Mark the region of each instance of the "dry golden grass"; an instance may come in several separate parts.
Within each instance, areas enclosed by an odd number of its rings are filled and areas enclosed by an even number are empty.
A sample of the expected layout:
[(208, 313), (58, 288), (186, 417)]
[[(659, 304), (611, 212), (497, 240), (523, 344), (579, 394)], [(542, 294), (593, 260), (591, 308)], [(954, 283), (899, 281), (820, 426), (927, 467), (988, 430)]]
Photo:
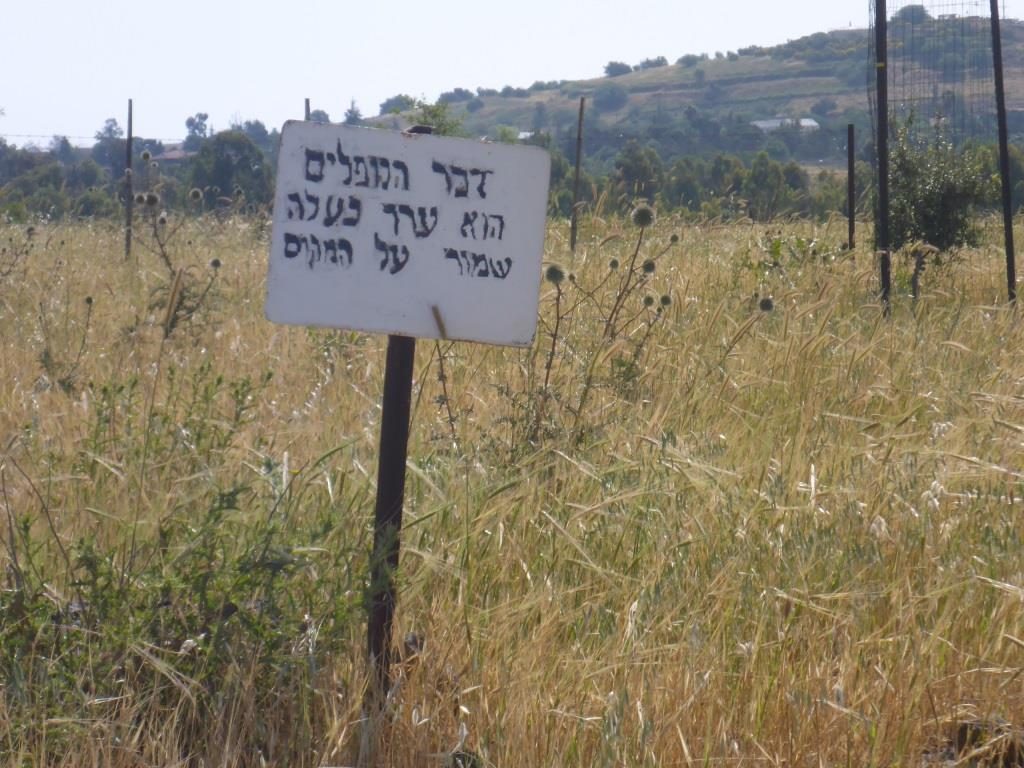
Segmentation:
[[(845, 226), (656, 223), (646, 234), (640, 258), (663, 253), (648, 285), (628, 298), (636, 319), (611, 339), (601, 337), (616, 280), (605, 280), (610, 258), (627, 265), (639, 232), (628, 223), (593, 219), (572, 259), (563, 225), (550, 228), (546, 256), (572, 274), (559, 288), (545, 282), (538, 341), (530, 351), (419, 342), (396, 635), (422, 635), (424, 651), (400, 669), (383, 763), (394, 766), (444, 765), (465, 727), (465, 746), (494, 766), (919, 765), (943, 745), (957, 719), (1024, 721), (1024, 370), (1021, 322), (1005, 305), (1000, 248), (987, 244), (924, 274), (922, 300), (897, 297), (890, 320), (881, 316), (871, 253), (838, 249)], [(384, 340), (350, 333), (274, 326), (262, 319), (266, 234), (253, 222), (203, 220), (183, 227), (170, 252), (195, 295), (213, 279), (197, 310), (165, 336), (170, 275), (152, 251), (123, 262), (120, 231), (96, 223), (39, 229), (33, 250), (0, 284), (0, 513), (6, 581), (0, 597), (0, 750), (12, 766), (352, 765), (358, 750), (365, 630), (360, 606), (372, 520)], [(647, 318), (639, 302), (645, 290), (672, 300), (638, 351)], [(906, 294), (911, 266), (898, 264), (895, 285)], [(550, 359), (558, 289), (562, 316)]]

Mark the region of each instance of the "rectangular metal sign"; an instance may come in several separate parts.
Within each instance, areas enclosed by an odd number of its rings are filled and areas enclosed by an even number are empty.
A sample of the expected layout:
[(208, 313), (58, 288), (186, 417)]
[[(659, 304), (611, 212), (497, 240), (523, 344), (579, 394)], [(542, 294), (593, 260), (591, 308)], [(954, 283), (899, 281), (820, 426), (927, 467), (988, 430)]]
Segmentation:
[(550, 156), (540, 148), (291, 120), (283, 126), (275, 193), (266, 305), (266, 317), (273, 322), (341, 328), (427, 338), (443, 338), (528, 347), (536, 329), (550, 167)]

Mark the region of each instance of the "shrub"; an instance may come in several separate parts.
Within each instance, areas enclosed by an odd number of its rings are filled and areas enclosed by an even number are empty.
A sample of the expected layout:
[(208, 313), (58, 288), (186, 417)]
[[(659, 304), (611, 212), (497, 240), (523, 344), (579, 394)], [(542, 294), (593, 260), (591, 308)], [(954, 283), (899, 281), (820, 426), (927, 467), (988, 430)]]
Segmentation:
[(623, 87), (615, 83), (605, 83), (596, 88), (593, 95), (593, 103), (595, 108), (600, 112), (609, 112), (617, 110), (626, 104), (628, 100), (628, 93)]
[(632, 72), (632, 67), (626, 63), (615, 61), (611, 61), (605, 66), (604, 70), (606, 77), (615, 77)]
[(974, 209), (994, 196), (993, 180), (983, 172), (984, 164), (981, 154), (976, 150), (956, 148), (942, 127), (938, 128), (928, 137), (915, 131), (912, 117), (899, 127), (891, 148), (890, 169), (890, 246), (895, 249), (914, 241), (923, 241), (944, 250), (951, 247), (975, 242), (977, 234), (972, 218)]

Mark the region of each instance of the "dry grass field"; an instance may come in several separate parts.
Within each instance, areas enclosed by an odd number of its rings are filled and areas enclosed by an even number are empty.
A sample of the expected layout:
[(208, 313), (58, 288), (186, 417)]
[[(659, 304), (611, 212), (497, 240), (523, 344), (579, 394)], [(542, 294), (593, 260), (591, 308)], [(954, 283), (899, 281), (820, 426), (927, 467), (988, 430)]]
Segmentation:
[[(417, 636), (399, 668), (380, 762), (390, 766), (920, 766), (957, 765), (1022, 765), (1020, 755), (995, 759), (1024, 721), (1024, 329), (1006, 304), (998, 222), (991, 222), (984, 245), (928, 267), (916, 307), (908, 297), (911, 266), (897, 259), (892, 318), (882, 316), (871, 250), (844, 251), (845, 223), (699, 224), (661, 218), (648, 227), (597, 217), (586, 220), (573, 258), (565, 224), (550, 225), (538, 337), (530, 351), (419, 341), (396, 637)], [(274, 326), (261, 315), (268, 232), (251, 219), (203, 219), (145, 226), (127, 263), (118, 227), (97, 223), (0, 230), (0, 744), (3, 765), (19, 766), (343, 766), (356, 762), (366, 670), (364, 596), (372, 520), (385, 339), (346, 332)]]

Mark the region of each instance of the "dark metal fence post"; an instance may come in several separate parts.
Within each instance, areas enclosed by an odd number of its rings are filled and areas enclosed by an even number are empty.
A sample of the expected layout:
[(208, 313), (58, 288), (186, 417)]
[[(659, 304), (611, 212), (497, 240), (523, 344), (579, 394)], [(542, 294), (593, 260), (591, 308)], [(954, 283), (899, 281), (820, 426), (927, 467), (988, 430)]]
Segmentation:
[(304, 104), (304, 121), (310, 121), (311, 112), (310, 99), (305, 97)]
[(129, 98), (128, 105), (126, 149), (126, 159), (125, 182), (126, 195), (125, 206), (125, 260), (130, 259), (132, 246), (133, 212), (134, 197), (133, 184), (133, 101)]
[(881, 289), (880, 294), (886, 315), (890, 310), (891, 278), (891, 266), (889, 220), (888, 89), (887, 44), (887, 19), (886, 0), (875, 0), (875, 22), (877, 113), (877, 138), (876, 143), (878, 178), (878, 206), (875, 238), (876, 248), (880, 254), (880, 277)]
[(1015, 304), (1016, 296), (1015, 257), (1013, 235), (1012, 190), (1010, 177), (1007, 120), (1004, 85), (1004, 78), (998, 0), (990, 0), (994, 74), (997, 110), (1000, 170), (1006, 256), (1006, 267), (1008, 300)]
[(570, 245), (571, 253), (575, 252), (578, 230), (579, 196), (584, 116), (585, 97), (581, 97), (579, 106), (578, 125), (576, 141), (576, 151), (572, 209), (571, 220)]
[(847, 127), (848, 177), (847, 181), (848, 215), (848, 249), (853, 250), (855, 246), (855, 230), (856, 196), (855, 169), (855, 127), (851, 122)]

